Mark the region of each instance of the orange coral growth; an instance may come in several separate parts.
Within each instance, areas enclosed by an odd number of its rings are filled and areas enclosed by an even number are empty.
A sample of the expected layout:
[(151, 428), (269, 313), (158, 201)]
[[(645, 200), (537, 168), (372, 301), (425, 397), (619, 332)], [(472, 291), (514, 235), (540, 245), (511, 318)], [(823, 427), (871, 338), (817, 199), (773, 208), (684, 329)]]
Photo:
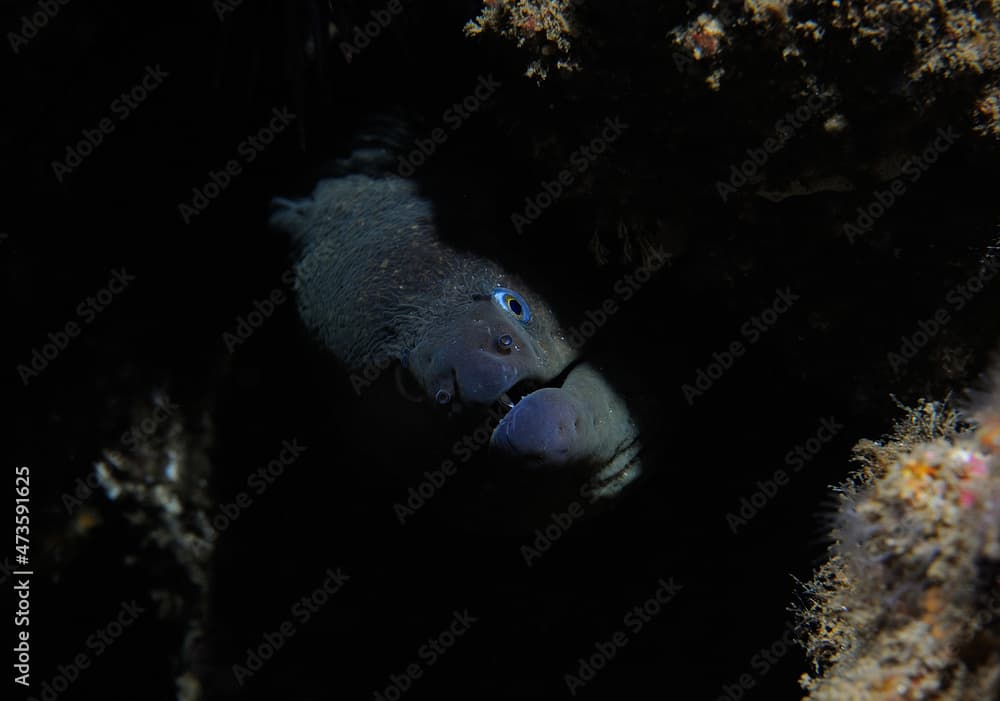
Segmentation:
[(981, 426), (976, 435), (978, 441), (983, 450), (990, 452), (1000, 451), (1000, 419), (996, 419)]

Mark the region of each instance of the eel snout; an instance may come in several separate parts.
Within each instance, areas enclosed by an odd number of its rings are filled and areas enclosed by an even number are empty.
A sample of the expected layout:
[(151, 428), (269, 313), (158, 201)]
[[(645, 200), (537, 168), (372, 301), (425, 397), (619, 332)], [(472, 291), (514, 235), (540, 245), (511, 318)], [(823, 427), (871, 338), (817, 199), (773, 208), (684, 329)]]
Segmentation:
[(592, 419), (588, 407), (574, 394), (561, 388), (542, 388), (524, 397), (502, 419), (492, 435), (491, 448), (500, 459), (510, 459), (529, 467), (560, 467), (587, 458), (587, 423)]
[(492, 319), (490, 314), (483, 314), (475, 320), (458, 325), (457, 329), (434, 338), (432, 342), (419, 343), (408, 358), (409, 369), (428, 397), (435, 403), (458, 409), (470, 405), (486, 406), (495, 402), (515, 385), (525, 380), (545, 381), (538, 371), (542, 365), (535, 342), (524, 330), (500, 317)]
[(623, 398), (599, 370), (587, 363), (581, 363), (570, 370), (562, 386), (542, 388), (523, 396), (500, 421), (491, 437), (490, 448), (495, 459), (506, 465), (531, 469), (559, 469), (569, 466), (585, 465), (591, 468), (594, 494), (613, 494), (637, 477), (641, 470), (639, 457), (641, 450), (637, 426)]

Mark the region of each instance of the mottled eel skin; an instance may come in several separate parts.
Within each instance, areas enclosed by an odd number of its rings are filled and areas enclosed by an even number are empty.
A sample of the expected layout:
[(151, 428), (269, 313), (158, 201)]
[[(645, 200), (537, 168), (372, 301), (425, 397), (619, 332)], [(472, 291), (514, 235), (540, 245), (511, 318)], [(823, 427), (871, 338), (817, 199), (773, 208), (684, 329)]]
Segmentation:
[[(579, 471), (593, 498), (615, 496), (641, 473), (638, 427), (625, 401), (595, 367), (583, 361), (566, 339), (556, 311), (522, 281), (492, 261), (449, 245), (436, 234), (432, 204), (418, 193), (415, 182), (392, 175), (376, 176), (356, 173), (319, 181), (311, 197), (300, 200), (275, 199), (271, 225), (290, 234), (297, 247), (296, 286), (300, 318), (350, 371), (358, 371), (376, 359), (391, 356), (408, 369), (430, 403), (457, 411), (501, 402), (509, 408), (494, 431), (489, 445), (494, 458), (513, 469)], [(513, 402), (525, 390), (558, 380), (562, 385), (537, 388)]]

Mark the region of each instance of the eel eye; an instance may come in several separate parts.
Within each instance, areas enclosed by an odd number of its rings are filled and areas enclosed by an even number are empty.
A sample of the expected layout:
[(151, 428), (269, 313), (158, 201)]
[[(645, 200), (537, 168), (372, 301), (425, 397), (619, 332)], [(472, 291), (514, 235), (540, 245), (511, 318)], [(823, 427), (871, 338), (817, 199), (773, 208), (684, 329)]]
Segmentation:
[(502, 288), (497, 288), (493, 293), (493, 299), (506, 311), (522, 322), (526, 322), (530, 320), (531, 316), (528, 305), (522, 296), (510, 289)]

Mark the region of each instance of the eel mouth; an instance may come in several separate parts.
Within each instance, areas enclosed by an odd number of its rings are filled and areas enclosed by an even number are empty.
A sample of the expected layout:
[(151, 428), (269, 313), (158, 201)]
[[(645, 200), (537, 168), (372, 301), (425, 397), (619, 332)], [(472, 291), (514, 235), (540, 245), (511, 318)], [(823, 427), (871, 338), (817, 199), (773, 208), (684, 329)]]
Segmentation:
[(517, 366), (510, 366), (514, 371), (495, 372), (498, 362), (472, 363), (462, 354), (463, 364), (448, 364), (434, 375), (433, 394), (414, 376), (413, 400), (431, 401), (458, 431), (475, 436), (477, 445), (488, 444), (491, 462), (510, 478), (520, 474), (533, 486), (545, 474), (580, 474), (592, 495), (611, 496), (635, 479), (640, 471), (639, 455), (642, 449), (624, 401), (602, 375), (581, 358), (574, 358), (556, 375), (545, 381), (537, 376), (518, 379)]
[(517, 466), (531, 468), (557, 468), (587, 460), (590, 437), (587, 433), (592, 422), (591, 412), (584, 398), (564, 389), (564, 383), (578, 363), (572, 363), (551, 381), (544, 383), (525, 381), (518, 382), (500, 396), (498, 403), (500, 418), (490, 440), (491, 453), (507, 462)]
[[(540, 480), (545, 474), (562, 481), (558, 475), (578, 474), (582, 488), (591, 500), (614, 496), (640, 476), (642, 446), (636, 432), (609, 422), (608, 415), (629, 416), (626, 406), (609, 401), (609, 388), (594, 381), (595, 373), (582, 358), (576, 358), (551, 379), (526, 378), (516, 381), (487, 404), (456, 401), (434, 403), (455, 430), (475, 437), (476, 445), (489, 447), (490, 462), (500, 469), (496, 479), (511, 480), (529, 490), (541, 488)], [(427, 392), (410, 376), (411, 387), (403, 395), (415, 402), (427, 402)]]
[(567, 365), (557, 376), (546, 382), (540, 382), (530, 379), (520, 380), (499, 396), (498, 403), (501, 408), (502, 416), (506, 416), (527, 396), (541, 389), (551, 388), (560, 390), (568, 376), (582, 361), (577, 359)]
[(615, 495), (641, 473), (642, 444), (638, 439), (638, 429), (629, 417), (629, 412), (601, 375), (578, 358), (548, 383), (518, 382), (499, 397), (499, 420), (490, 438), (490, 453), (495, 462), (533, 474), (583, 470), (586, 475), (586, 491), (598, 497)]
[(500, 395), (498, 402), (502, 412), (501, 416), (506, 416), (525, 396), (545, 386), (558, 386), (551, 383), (547, 383), (543, 385), (530, 380), (525, 380), (517, 383), (508, 390)]

